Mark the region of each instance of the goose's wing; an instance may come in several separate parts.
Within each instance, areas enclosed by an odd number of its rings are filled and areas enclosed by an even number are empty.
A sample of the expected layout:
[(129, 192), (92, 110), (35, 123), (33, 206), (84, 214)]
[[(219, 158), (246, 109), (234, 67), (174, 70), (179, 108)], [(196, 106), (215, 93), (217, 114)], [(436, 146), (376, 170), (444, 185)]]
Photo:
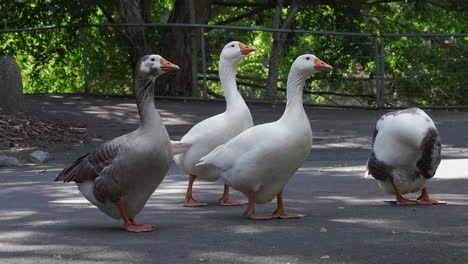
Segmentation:
[(73, 181), (77, 183), (81, 183), (87, 181), (94, 181), (95, 184), (93, 192), (96, 199), (102, 202), (107, 199), (108, 199), (114, 202), (118, 201), (121, 195), (120, 189), (113, 177), (120, 150), (119, 144), (114, 141), (103, 143), (96, 151), (84, 155), (79, 158), (70, 166), (64, 169), (61, 173), (57, 175), (55, 181), (59, 181), (68, 182)]
[[(217, 147), (212, 151), (208, 154), (200, 159), (200, 163), (196, 164), (196, 166), (210, 166), (215, 168), (220, 171), (225, 171), (233, 167), (239, 157), (241, 157), (243, 153), (242, 148), (238, 145), (232, 144), (231, 140), (224, 144)], [(232, 139), (235, 140), (236, 138)]]
[(379, 124), (381, 120), (379, 120), (375, 128), (373, 133), (372, 144), (372, 149), (368, 159), (366, 167), (367, 167), (366, 171), (365, 178), (371, 178), (368, 176), (371, 176), (377, 180), (384, 181), (390, 177), (391, 177), (390, 173), (388, 172), (390, 171), (388, 166), (381, 161), (377, 159), (376, 155), (374, 151), (374, 145), (378, 132)]
[(384, 181), (385, 181), (391, 176), (389, 166), (384, 163), (376, 158), (374, 151), (373, 152), (372, 150), (367, 163), (367, 169), (366, 178), (368, 174), (369, 175), (370, 175), (377, 180)]
[(67, 168), (63, 169), (61, 173), (57, 175), (55, 181), (59, 181), (68, 182), (73, 181), (79, 183), (86, 181), (90, 181), (94, 180), (99, 177), (101, 173), (106, 167), (110, 165), (117, 156), (119, 152), (119, 147), (111, 141), (103, 144), (95, 151), (84, 155), (80, 157), (71, 165)]
[(417, 167), (424, 178), (429, 179), (433, 177), (441, 161), (441, 146), (439, 134), (436, 128), (429, 128), (426, 133), (426, 134), (421, 143), (420, 147), (422, 151), (422, 155), (420, 159), (419, 159), (417, 163)]
[[(217, 147), (199, 160), (202, 161), (195, 166), (208, 166), (215, 167), (218, 171), (223, 172), (227, 171), (238, 165), (239, 167), (239, 161), (243, 160), (247, 157), (249, 157), (249, 162), (255, 163), (256, 162), (260, 163), (272, 153), (276, 152), (277, 148), (281, 148), (281, 144), (278, 145), (278, 138), (285, 138), (280, 134), (285, 132), (273, 122), (255, 126), (244, 131), (226, 143)], [(275, 130), (275, 134), (271, 132)]]

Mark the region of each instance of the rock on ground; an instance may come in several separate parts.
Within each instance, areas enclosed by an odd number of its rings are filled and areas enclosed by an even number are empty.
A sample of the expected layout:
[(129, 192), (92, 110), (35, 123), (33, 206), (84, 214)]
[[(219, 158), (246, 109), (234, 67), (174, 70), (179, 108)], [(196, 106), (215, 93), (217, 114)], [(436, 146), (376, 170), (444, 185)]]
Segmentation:
[(30, 161), (34, 163), (44, 163), (48, 161), (53, 159), (53, 157), (49, 152), (39, 151), (33, 151), (29, 156)]
[(22, 165), (16, 158), (8, 156), (2, 155), (0, 155), (0, 167), (20, 166)]
[(30, 154), (39, 149), (36, 147), (31, 147), (29, 148), (13, 148), (5, 150), (0, 150), (0, 156), (7, 156), (12, 157), (16, 159), (21, 162), (25, 163), (29, 161), (30, 159)]
[(20, 69), (18, 65), (13, 57), (6, 55), (2, 55), (4, 56), (0, 56), (0, 108), (5, 111), (14, 112), (21, 112), (25, 110), (22, 79)]

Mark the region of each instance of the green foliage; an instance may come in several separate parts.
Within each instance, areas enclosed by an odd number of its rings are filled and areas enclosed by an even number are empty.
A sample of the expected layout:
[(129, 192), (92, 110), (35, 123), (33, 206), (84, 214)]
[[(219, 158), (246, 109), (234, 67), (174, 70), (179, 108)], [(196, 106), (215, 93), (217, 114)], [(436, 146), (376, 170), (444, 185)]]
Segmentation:
[(60, 93), (83, 92), (82, 88), (84, 82), (83, 78), (82, 65), (83, 56), (81, 47), (72, 41), (80, 35), (80, 31), (75, 29), (57, 29), (59, 30), (36, 31), (17, 33), (6, 33), (0, 35), (1, 42), (4, 43), (3, 48), (3, 53), (11, 55), (16, 59), (22, 70), (25, 93)]
[[(92, 93), (132, 94), (132, 71), (130, 67), (129, 40), (122, 34), (127, 28), (91, 27), (85, 29), (77, 28), (67, 28), (15, 33), (0, 33), (0, 54), (9, 54), (16, 58), (22, 70), (26, 93), (67, 93), (84, 91), (83, 34), (86, 33), (86, 49), (88, 61), (88, 85)], [(388, 105), (447, 105), (468, 104), (466, 76), (467, 66), (467, 37), (386, 37), (385, 41), (385, 97)], [(301, 5), (291, 28), (321, 31), (366, 32), (374, 34), (432, 32), (458, 33), (466, 31), (465, 21), (467, 5), (464, 1), (457, 0), (441, 1), (392, 1), (376, 4), (371, 1), (358, 1), (331, 1), (328, 6), (319, 1), (309, 1)], [(374, 37), (316, 35), (295, 33), (288, 35), (282, 50), (278, 87), (284, 88), (291, 63), (299, 54), (312, 53), (333, 66), (334, 70), (316, 75), (307, 82), (306, 91), (375, 95), (375, 77), (376, 73), (375, 42)], [(22, 28), (85, 23), (93, 24), (126, 22), (120, 17), (118, 1), (102, 0), (77, 1), (59, 0), (17, 0), (0, 2), (0, 29)], [(248, 55), (238, 67), (239, 82), (242, 93), (250, 99), (261, 99), (265, 97), (271, 47), (273, 40), (273, 33), (260, 31), (206, 30), (207, 71), (217, 71), (220, 51), (228, 41), (237, 40), (258, 47), (257, 51)], [(174, 5), (174, 0), (150, 0), (145, 15), (148, 23), (166, 23)], [(229, 24), (253, 27), (271, 27), (275, 1), (261, 1), (272, 6)], [(209, 23), (216, 24), (240, 16), (256, 7), (240, 6), (213, 6), (213, 17)], [(333, 95), (315, 95), (306, 94), (305, 101), (313, 103), (375, 104), (374, 100), (367, 98), (344, 97)], [(165, 28), (150, 28), (148, 37), (158, 50), (164, 44)], [(223, 94), (218, 80), (208, 80), (209, 89), (218, 94)], [(277, 96), (283, 100), (286, 94), (280, 89)], [(256, 4), (260, 1), (247, 0), (241, 3)], [(201, 59), (199, 55), (197, 63), (201, 73)], [(286, 6), (283, 10), (283, 20), (287, 12)], [(218, 77), (214, 72), (209, 77)], [(201, 87), (198, 96), (202, 94)]]

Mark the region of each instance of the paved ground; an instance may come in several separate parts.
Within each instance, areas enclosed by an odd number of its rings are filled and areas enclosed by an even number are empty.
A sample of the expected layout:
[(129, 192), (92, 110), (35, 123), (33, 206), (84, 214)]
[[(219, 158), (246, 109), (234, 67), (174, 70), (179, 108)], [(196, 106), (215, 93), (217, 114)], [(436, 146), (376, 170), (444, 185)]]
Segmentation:
[[(56, 160), (46, 166), (29, 166), (19, 169), (0, 169), (0, 263), (204, 263), (336, 263), (468, 263), (468, 197), (466, 184), (468, 180), (468, 112), (430, 112), (439, 129), (444, 143), (443, 162), (435, 179), (429, 182), (429, 190), (434, 198), (449, 201), (447, 206), (393, 206), (383, 202), (394, 198), (382, 193), (374, 180), (363, 180), (363, 174), (374, 123), (383, 112), (363, 110), (307, 109), (314, 134), (314, 146), (311, 155), (287, 186), (285, 192), (286, 205), (291, 212), (304, 212), (308, 216), (299, 220), (252, 221), (242, 218), (243, 207), (220, 207), (215, 204), (222, 191), (222, 183), (197, 182), (195, 188), (196, 198), (211, 205), (201, 208), (182, 208), (186, 178), (176, 166), (172, 166), (170, 172), (137, 219), (141, 222), (158, 225), (153, 233), (133, 234), (119, 230), (121, 223), (108, 218), (84, 200), (73, 184), (61, 184), (52, 182), (57, 172), (82, 153), (92, 150), (102, 142), (134, 129), (137, 123), (137, 111), (132, 99), (28, 96), (27, 101), (31, 111), (41, 116), (87, 123), (93, 140), (89, 144), (53, 146), (48, 150), (55, 152)], [(223, 103), (209, 102), (156, 101), (172, 138), (178, 139), (196, 122), (223, 110)], [(251, 105), (255, 123), (263, 123), (277, 119), (283, 111), (283, 106)], [(257, 207), (260, 213), (271, 213), (276, 205), (272, 203)], [(233, 192), (234, 198), (245, 199), (241, 193)]]

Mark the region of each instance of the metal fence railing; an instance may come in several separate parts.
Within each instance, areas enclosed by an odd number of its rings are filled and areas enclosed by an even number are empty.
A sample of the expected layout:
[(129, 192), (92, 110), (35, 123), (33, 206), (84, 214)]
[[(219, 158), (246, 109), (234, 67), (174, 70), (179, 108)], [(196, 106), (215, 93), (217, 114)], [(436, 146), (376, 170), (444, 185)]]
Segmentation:
[[(210, 100), (222, 97), (222, 90), (219, 84), (218, 65), (219, 54), (223, 46), (230, 41), (237, 40), (256, 46), (258, 50), (245, 58), (239, 65), (237, 78), (239, 89), (247, 100), (266, 101), (268, 92), (267, 81), (270, 51), (274, 33), (285, 33), (282, 51), (276, 101), (284, 101), (286, 80), (290, 65), (295, 57), (306, 52), (313, 53), (335, 67), (333, 71), (316, 75), (307, 81), (304, 93), (304, 102), (310, 105), (363, 108), (402, 108), (412, 106), (431, 108), (468, 108), (467, 47), (468, 34), (423, 33), (411, 34), (381, 34), (280, 29), (190, 24), (85, 24), (19, 29), (0, 29), (0, 43), (4, 43), (3, 52), (16, 58), (22, 70), (26, 93), (70, 93), (120, 95), (132, 95), (132, 72), (129, 62), (129, 45), (140, 45), (125, 37), (125, 31), (134, 28), (145, 29), (150, 40), (161, 53), (165, 44), (165, 38), (174, 39), (179, 30), (192, 34), (193, 43), (185, 43), (196, 50), (195, 57), (188, 58), (196, 61), (192, 70), (197, 71), (196, 82), (190, 97)], [(169, 97), (184, 97), (185, 87), (173, 86), (167, 90), (163, 86), (157, 95)]]

